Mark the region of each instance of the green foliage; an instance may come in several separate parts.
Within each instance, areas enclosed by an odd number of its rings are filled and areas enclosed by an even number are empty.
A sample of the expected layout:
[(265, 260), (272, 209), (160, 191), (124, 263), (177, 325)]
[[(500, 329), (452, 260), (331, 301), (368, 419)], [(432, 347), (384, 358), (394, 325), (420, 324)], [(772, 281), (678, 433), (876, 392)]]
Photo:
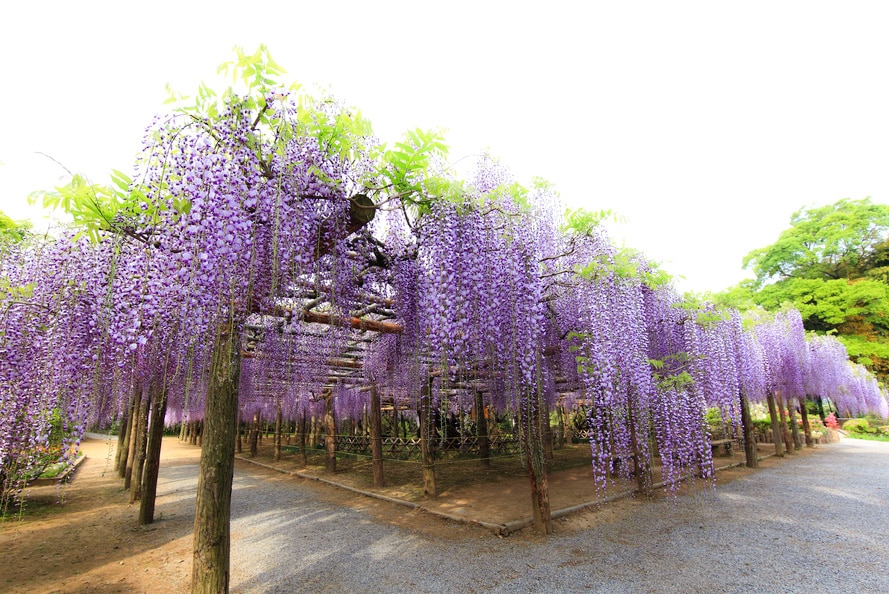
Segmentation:
[(436, 198), (457, 199), (462, 196), (462, 185), (445, 177), (432, 174), (432, 166), (438, 160), (443, 160), (447, 155), (448, 148), (441, 132), (417, 129), (406, 132), (402, 141), (396, 143), (390, 148), (383, 147), (380, 164), (375, 173), (382, 181), (381, 191), (385, 191), (389, 196), (397, 196), (405, 203), (413, 208), (415, 216), (420, 217), (429, 212), (432, 201)]
[(24, 240), (30, 232), (32, 226), (29, 221), (16, 221), (12, 219), (0, 210), (0, 244), (7, 242), (19, 242)]
[(757, 281), (746, 281), (716, 296), (715, 301), (744, 311), (759, 307), (773, 311), (788, 304), (800, 310), (806, 330), (822, 333), (834, 333), (846, 344), (850, 354), (884, 381), (889, 374), (889, 242), (889, 205), (873, 204), (869, 199), (857, 200), (844, 199), (828, 206), (800, 210), (791, 217), (791, 227), (782, 232), (774, 244), (751, 252), (745, 259), (745, 267), (752, 267), (757, 275)]
[[(167, 209), (166, 204), (148, 204), (143, 193), (133, 185), (132, 181), (126, 174), (114, 169), (111, 176), (111, 184), (106, 186), (90, 183), (83, 175), (75, 174), (68, 183), (51, 191), (35, 191), (29, 195), (29, 202), (33, 204), (40, 201), (43, 207), (53, 210), (60, 209), (71, 216), (75, 225), (94, 242), (99, 242), (102, 232), (117, 232), (136, 234), (133, 222), (137, 216), (149, 216), (153, 213), (152, 209)], [(188, 205), (183, 204), (179, 207), (186, 212)]]
[[(640, 283), (654, 289), (672, 282), (672, 277), (652, 262), (648, 261), (640, 251), (630, 248), (621, 248), (612, 253), (605, 253), (594, 259), (583, 266), (576, 266), (574, 272), (584, 278), (593, 279), (610, 276), (629, 282)], [(585, 215), (581, 215), (581, 220), (591, 221)], [(581, 229), (585, 223), (579, 223)]]
[(597, 211), (590, 211), (583, 208), (573, 209), (568, 208), (565, 212), (564, 217), (564, 222), (561, 227), (561, 232), (585, 236), (592, 235), (595, 229), (605, 220), (613, 216), (613, 212), (609, 209), (605, 209)]
[(863, 418), (857, 418), (855, 419), (851, 419), (843, 423), (842, 430), (853, 433), (860, 433), (864, 434), (877, 432), (871, 428), (867, 419)]
[(850, 433), (846, 436), (850, 438), (859, 439), (873, 441), (885, 442), (889, 442), (889, 435), (885, 434), (856, 433)]
[(784, 281), (763, 287), (760, 291), (751, 296), (756, 303), (772, 311), (785, 303), (790, 303), (799, 310), (808, 329), (825, 332), (838, 327), (853, 317), (857, 317), (884, 330), (889, 330), (889, 319), (886, 314), (889, 309), (889, 286), (876, 280), (866, 279), (851, 281), (844, 279), (831, 280), (790, 278)]
[(686, 352), (680, 352), (674, 354), (668, 355), (661, 359), (649, 359), (647, 360), (652, 369), (652, 376), (659, 389), (664, 390), (683, 390), (695, 382), (687, 370), (687, 366), (691, 356)]
[(882, 359), (889, 360), (889, 344), (880, 341), (870, 340), (862, 336), (856, 335), (837, 335), (837, 338), (844, 344), (851, 359), (859, 359), (864, 358), (871, 359)]
[(749, 253), (744, 259), (744, 267), (753, 267), (760, 283), (773, 279), (799, 278), (820, 279), (857, 278), (874, 264), (875, 249), (886, 240), (889, 233), (889, 205), (873, 204), (866, 198), (861, 200), (843, 199), (832, 205), (797, 211), (791, 218), (791, 227), (781, 233), (776, 243)]

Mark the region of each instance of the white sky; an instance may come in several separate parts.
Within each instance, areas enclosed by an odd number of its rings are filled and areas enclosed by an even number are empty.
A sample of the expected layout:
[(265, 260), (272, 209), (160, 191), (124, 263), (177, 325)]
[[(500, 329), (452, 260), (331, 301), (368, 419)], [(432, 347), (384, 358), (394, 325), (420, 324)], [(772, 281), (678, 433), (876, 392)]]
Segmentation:
[(39, 151), (103, 184), (112, 168), (128, 171), (151, 115), (164, 109), (165, 83), (188, 95), (204, 80), (217, 88), (216, 66), (232, 58), (234, 44), (251, 51), (264, 42), (293, 81), (330, 88), (339, 98), (361, 109), (384, 140), (396, 140), (406, 129), (445, 127), (453, 161), (489, 148), (526, 183), (536, 174), (554, 182), (569, 205), (614, 210), (628, 220), (611, 234), (619, 241), (642, 250), (676, 276), (680, 290), (720, 290), (746, 277), (740, 261), (748, 251), (772, 243), (798, 207), (831, 203), (846, 196), (889, 203), (889, 84), (889, 5), (879, 2), (530, 2), (273, 2), (89, 2), (74, 2), (17, 2), (3, 9), (0, 30), (3, 90), (0, 94), (0, 209), (15, 218), (32, 216), (24, 206), (27, 193), (66, 182), (64, 171)]

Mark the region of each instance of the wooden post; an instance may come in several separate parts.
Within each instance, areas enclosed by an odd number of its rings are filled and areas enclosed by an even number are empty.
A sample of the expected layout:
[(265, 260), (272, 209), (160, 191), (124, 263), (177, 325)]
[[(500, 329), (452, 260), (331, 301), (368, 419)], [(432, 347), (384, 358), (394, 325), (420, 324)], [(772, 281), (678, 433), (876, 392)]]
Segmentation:
[(301, 456), (301, 460), (304, 467), (308, 464), (307, 449), (307, 418), (305, 412), (300, 414), (299, 421), (299, 445)]
[[(127, 426), (126, 438), (120, 453), (120, 463), (118, 468), (119, 478), (125, 479), (127, 474), (127, 468), (132, 466), (132, 455), (131, 438), (133, 431), (134, 421), (138, 407), (138, 400), (134, 397), (129, 407), (128, 421)], [(128, 483), (125, 488), (129, 487)]]
[(811, 434), (811, 427), (808, 419), (808, 415), (806, 403), (806, 399), (800, 396), (799, 400), (800, 412), (802, 420), (806, 446), (809, 447), (814, 447), (814, 440)]
[(479, 446), (479, 456), (484, 466), (490, 466), (490, 444), (487, 415), (486, 407), (484, 406), (483, 393), (476, 390), (475, 395), (476, 430)]
[(549, 409), (545, 401), (541, 397), (540, 402), (540, 415), (539, 413), (541, 427), (540, 430), (544, 447), (544, 451), (547, 461), (552, 461), (554, 456), (553, 449), (553, 436), (552, 427), (550, 421)]
[(242, 454), (242, 434), (244, 429), (243, 424), (241, 417), (241, 412), (240, 407), (237, 414), (236, 429), (236, 454)]
[(796, 411), (794, 402), (791, 400), (787, 403), (788, 405), (793, 447), (797, 450), (802, 448), (802, 440), (796, 418)]
[(196, 508), (194, 526), (193, 563), (191, 590), (194, 594), (228, 592), (230, 580), (230, 515), (238, 400), (238, 384), (240, 369), (240, 339), (234, 328), (224, 324), (218, 328), (211, 364), (205, 409), (203, 438), (207, 441), (202, 448), (196, 499)]
[(153, 523), (163, 434), (164, 422), (167, 406), (166, 389), (161, 380), (161, 385), (152, 385), (151, 408), (151, 413), (146, 454), (146, 462), (143, 480), (138, 523), (144, 525)]
[(122, 414), (119, 425), (117, 444), (115, 452), (115, 458), (114, 471), (119, 472), (121, 468), (122, 453), (124, 450), (128, 430), (129, 416), (129, 404), (122, 412)]
[(783, 432), (782, 434), (774, 395), (772, 394), (771, 390), (767, 390), (767, 401), (770, 417), (773, 441), (775, 446), (775, 455), (782, 458), (784, 455)]
[(258, 452), (259, 426), (260, 420), (260, 410), (257, 408), (254, 414), (252, 424), (251, 424), (248, 438), (249, 450), (249, 457), (255, 457)]
[(281, 434), (282, 416), (281, 403), (279, 398), (276, 398), (276, 405), (275, 431), (274, 438), (274, 461), (280, 461), (281, 457), (282, 443), (282, 432)]
[(142, 476), (145, 459), (148, 417), (150, 398), (145, 398), (140, 400), (138, 424), (134, 426), (135, 434), (134, 433), (135, 442), (134, 459), (130, 477), (130, 490), (129, 503), (133, 503), (141, 498)]
[(374, 487), (383, 487), (384, 481), (382, 451), (382, 432), (381, 403), (379, 394), (375, 385), (372, 385), (370, 391), (370, 404), (369, 419), (373, 474), (373, 483)]
[[(639, 437), (637, 433), (637, 426), (635, 414), (635, 398), (633, 393), (631, 393), (628, 402), (628, 420), (631, 443), (634, 459), (634, 468), (639, 492), (646, 496), (651, 496), (653, 480), (652, 481), (651, 465), (645, 452), (641, 450)], [(647, 430), (644, 440), (648, 440)]]
[(419, 414), (420, 438), (423, 472), (424, 495), (433, 498), (437, 496), (435, 481), (435, 451), (433, 439), (433, 425), (431, 409), (432, 378), (429, 378), (421, 393)]
[(324, 415), (325, 441), (326, 458), (325, 467), (326, 471), (330, 473), (335, 473), (337, 461), (336, 452), (336, 444), (335, 440), (336, 434), (336, 427), (335, 412), (332, 392), (327, 392), (324, 399), (325, 405)]
[(745, 391), (741, 388), (740, 393), (740, 399), (743, 443), (745, 452), (745, 460), (747, 468), (758, 468), (758, 456), (757, 447), (754, 436), (754, 429), (750, 412), (750, 403)]
[(519, 424), (525, 464), (529, 479), (532, 503), (532, 507), (535, 529), (543, 535), (551, 534), (553, 529), (549, 498), (547, 466), (541, 428), (540, 411), (541, 399), (538, 388), (527, 392), (524, 399), (519, 408)]
[(781, 398), (780, 393), (776, 396), (776, 401), (780, 417), (781, 433), (787, 453), (795, 453), (794, 449), (794, 444), (788, 427), (788, 423), (786, 407), (782, 397)]

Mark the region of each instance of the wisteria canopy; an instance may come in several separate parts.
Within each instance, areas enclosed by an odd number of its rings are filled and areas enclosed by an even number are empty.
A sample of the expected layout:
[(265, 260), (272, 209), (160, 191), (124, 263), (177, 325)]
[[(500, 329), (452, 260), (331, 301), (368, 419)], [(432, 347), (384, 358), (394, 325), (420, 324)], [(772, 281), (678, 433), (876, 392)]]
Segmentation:
[(247, 83), (247, 94), (227, 93), (219, 98), (203, 87), (194, 104), (159, 117), (148, 126), (132, 178), (118, 175), (119, 188), (98, 190), (81, 179), (44, 197), (60, 203), (75, 193), (96, 215), (82, 214), (87, 228), (3, 244), (0, 265), (0, 478), (6, 483), (27, 472), (54, 438), (78, 442), (86, 426), (107, 426), (126, 415), (136, 400), (165, 397), (167, 425), (202, 419), (221, 327), (239, 336), (238, 406), (246, 417), (258, 408), (282, 409), (286, 418), (321, 417), (329, 398), (339, 418), (362, 418), (373, 392), (418, 416), (425, 396), (438, 411), (470, 411), (480, 394), (489, 410), (516, 417), (532, 479), (545, 473), (545, 460), (535, 442), (541, 411), (582, 403), (587, 412), (593, 468), (599, 485), (605, 484), (609, 459), (660, 455), (666, 477), (676, 477), (692, 465), (713, 472), (706, 409), (716, 406), (739, 439), (742, 397), (755, 402), (777, 393), (786, 403), (814, 396), (829, 398), (843, 413), (888, 415), (886, 397), (869, 372), (849, 362), (843, 346), (831, 336), (807, 336), (796, 310), (748, 316), (682, 300), (656, 267), (639, 254), (615, 248), (592, 213), (566, 210), (553, 188), (540, 180), (525, 188), (496, 159), (481, 157), (474, 175), (462, 181), (447, 167), (445, 149), (438, 134), (414, 131), (389, 148), (380, 144), (358, 112), (330, 99), (318, 100), (271, 82), (277, 67), (260, 52), (231, 66)]

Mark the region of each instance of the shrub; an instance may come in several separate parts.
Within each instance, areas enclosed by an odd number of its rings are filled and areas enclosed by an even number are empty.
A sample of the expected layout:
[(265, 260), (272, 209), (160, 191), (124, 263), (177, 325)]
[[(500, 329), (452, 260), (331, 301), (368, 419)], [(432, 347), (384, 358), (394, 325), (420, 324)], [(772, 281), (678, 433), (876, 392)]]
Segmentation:
[(848, 432), (865, 434), (863, 433), (871, 433), (872, 431), (868, 422), (867, 419), (861, 418), (856, 419), (850, 419), (843, 424), (843, 429)]

